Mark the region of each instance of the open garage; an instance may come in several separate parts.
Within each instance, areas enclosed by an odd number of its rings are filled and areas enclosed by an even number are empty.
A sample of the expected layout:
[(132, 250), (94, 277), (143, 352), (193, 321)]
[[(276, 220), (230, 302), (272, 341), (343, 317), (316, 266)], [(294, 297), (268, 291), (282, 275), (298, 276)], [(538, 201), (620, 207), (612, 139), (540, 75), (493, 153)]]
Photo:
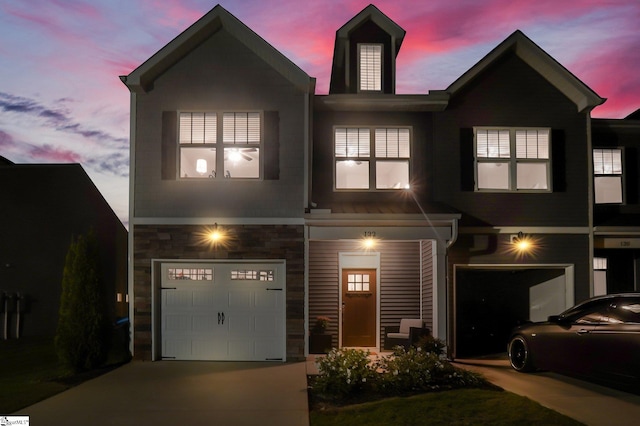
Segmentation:
[(505, 352), (510, 330), (520, 322), (545, 320), (550, 315), (556, 314), (573, 305), (573, 284), (572, 267), (564, 266), (531, 266), (503, 265), (505, 266), (459, 266), (455, 268), (454, 301), (454, 353), (457, 358), (482, 356)]

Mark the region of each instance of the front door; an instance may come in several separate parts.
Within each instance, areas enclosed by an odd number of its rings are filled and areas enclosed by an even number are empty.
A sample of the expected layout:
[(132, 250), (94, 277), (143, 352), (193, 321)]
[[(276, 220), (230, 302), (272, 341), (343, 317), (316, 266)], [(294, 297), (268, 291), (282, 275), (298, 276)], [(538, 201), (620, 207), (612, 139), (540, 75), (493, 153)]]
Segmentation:
[(376, 281), (376, 269), (342, 269), (342, 346), (349, 347), (376, 347), (376, 310), (377, 302)]

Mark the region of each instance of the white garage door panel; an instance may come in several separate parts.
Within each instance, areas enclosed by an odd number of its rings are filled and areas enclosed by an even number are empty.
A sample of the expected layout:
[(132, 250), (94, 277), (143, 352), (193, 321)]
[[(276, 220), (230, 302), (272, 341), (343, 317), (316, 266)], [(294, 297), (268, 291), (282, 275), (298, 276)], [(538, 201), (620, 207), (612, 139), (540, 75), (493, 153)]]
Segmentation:
[(211, 263), (162, 263), (162, 314), (162, 357), (170, 359), (195, 360), (227, 360), (256, 361), (285, 359), (285, 324), (284, 285), (285, 268), (283, 263)]

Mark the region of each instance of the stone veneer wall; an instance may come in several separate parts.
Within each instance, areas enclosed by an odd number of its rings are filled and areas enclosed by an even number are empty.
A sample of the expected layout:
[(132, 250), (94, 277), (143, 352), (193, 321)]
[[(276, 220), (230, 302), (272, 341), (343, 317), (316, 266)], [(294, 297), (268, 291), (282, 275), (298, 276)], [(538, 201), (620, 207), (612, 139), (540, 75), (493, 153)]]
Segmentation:
[(134, 252), (133, 256), (134, 278), (134, 358), (140, 360), (152, 360), (152, 304), (151, 259), (203, 260), (207, 259), (286, 259), (286, 317), (287, 361), (298, 361), (304, 358), (304, 227), (300, 225), (251, 225), (219, 226), (230, 236), (228, 244), (214, 248), (203, 241), (202, 234), (205, 227), (197, 225), (135, 225), (133, 229), (134, 235)]

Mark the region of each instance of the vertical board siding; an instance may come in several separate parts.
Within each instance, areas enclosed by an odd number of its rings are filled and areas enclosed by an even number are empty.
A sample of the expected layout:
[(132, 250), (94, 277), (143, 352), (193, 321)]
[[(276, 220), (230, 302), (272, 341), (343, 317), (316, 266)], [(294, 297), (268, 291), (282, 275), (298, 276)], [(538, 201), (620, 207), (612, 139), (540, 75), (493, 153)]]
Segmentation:
[[(418, 318), (420, 314), (420, 241), (407, 241), (405, 242), (381, 242), (376, 251), (380, 253), (380, 323), (381, 343), (384, 343), (384, 331), (386, 326), (398, 326), (401, 318)], [(340, 286), (339, 253), (362, 251), (359, 242), (351, 241), (311, 241), (309, 247), (309, 328), (312, 328), (318, 316), (327, 316), (332, 319), (326, 331), (333, 335), (333, 346), (338, 346), (339, 320), (339, 298)]]

